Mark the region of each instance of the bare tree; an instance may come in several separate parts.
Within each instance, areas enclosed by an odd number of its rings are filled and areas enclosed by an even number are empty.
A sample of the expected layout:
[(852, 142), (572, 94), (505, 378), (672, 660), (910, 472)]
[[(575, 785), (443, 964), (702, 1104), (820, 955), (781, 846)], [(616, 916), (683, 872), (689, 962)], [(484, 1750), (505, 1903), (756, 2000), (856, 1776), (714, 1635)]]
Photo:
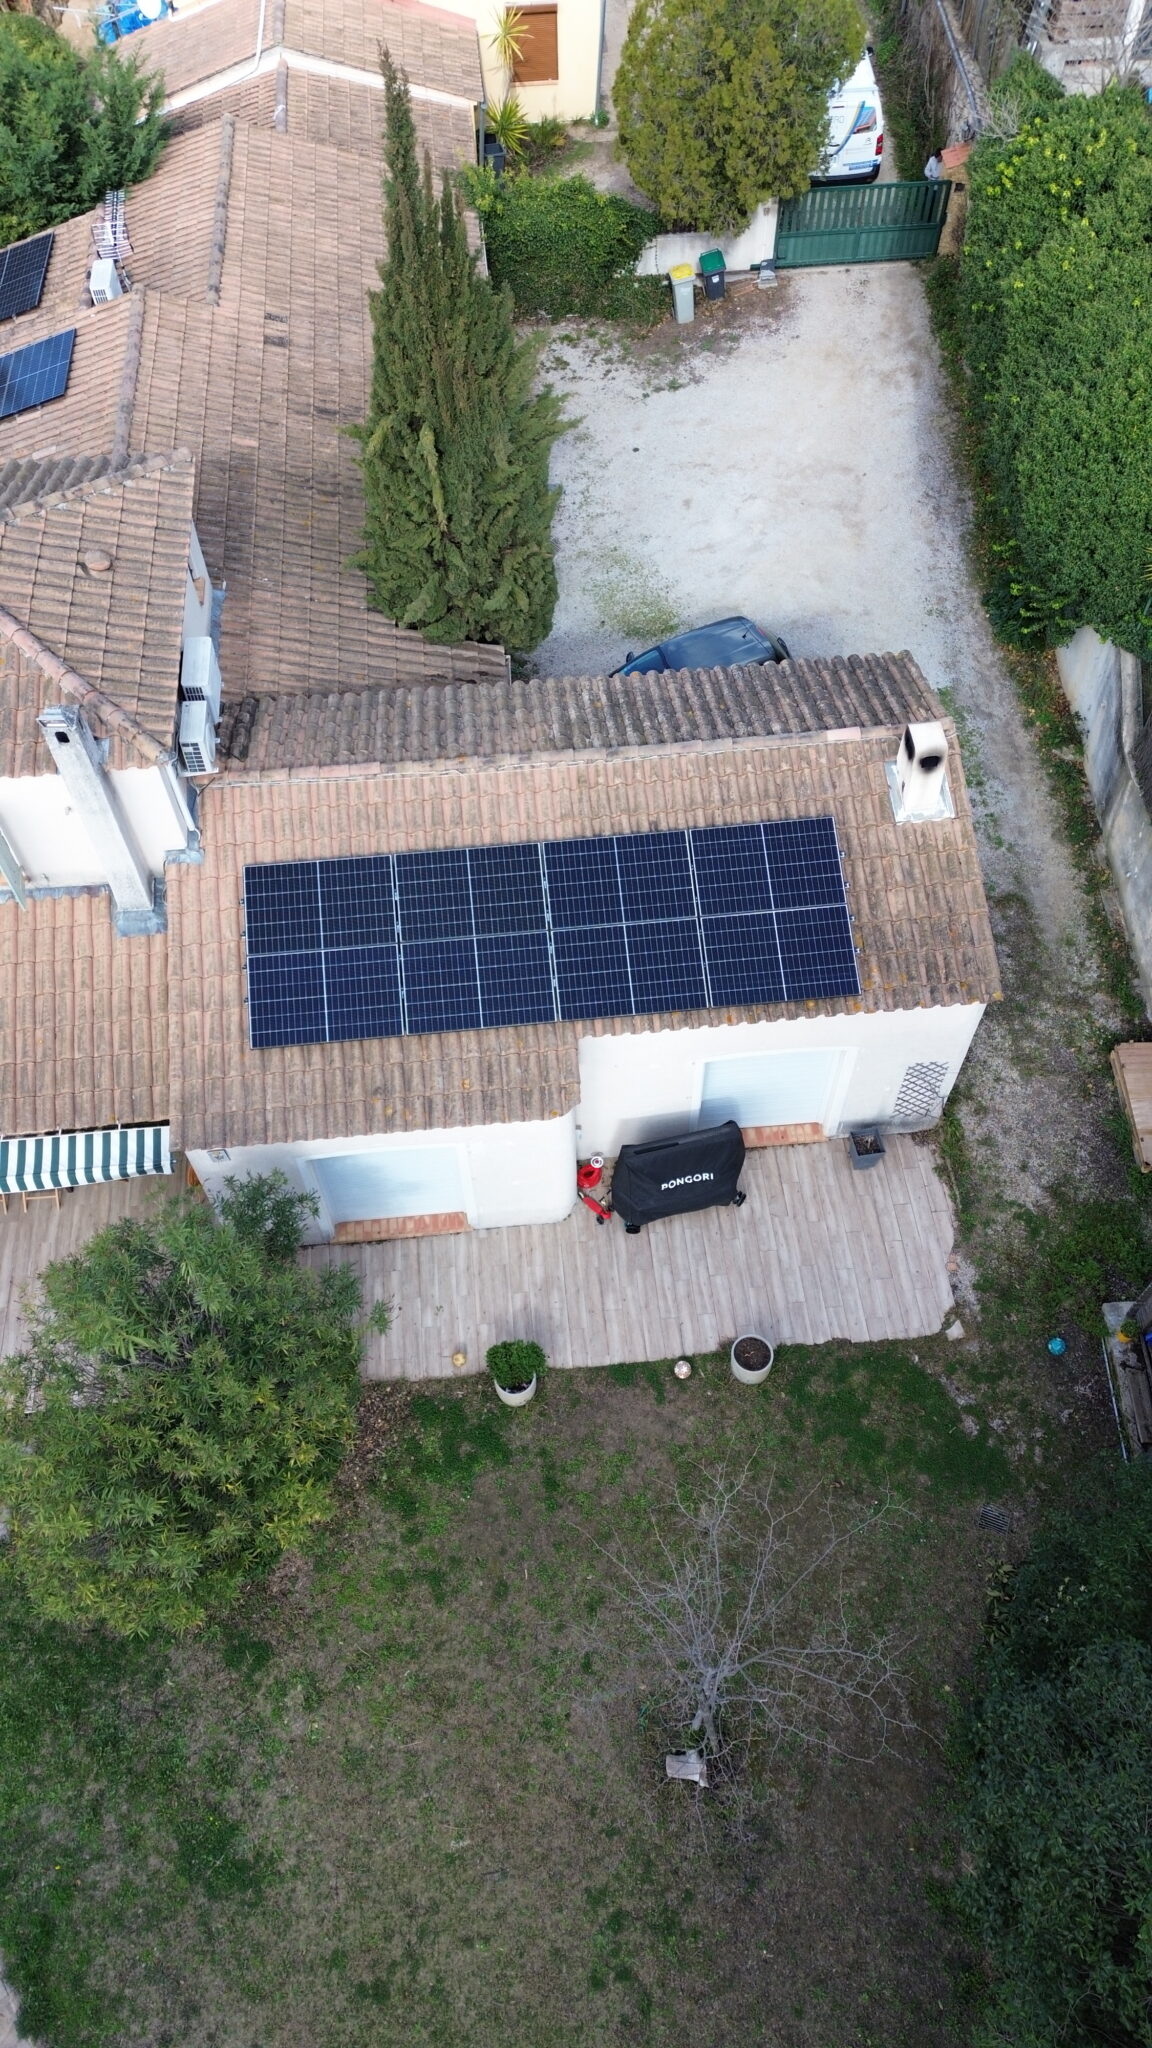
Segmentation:
[(644, 1633), (672, 1719), (702, 1739), (712, 1757), (736, 1767), (753, 1744), (765, 1743), (772, 1752), (788, 1739), (846, 1756), (872, 1760), (888, 1746), (895, 1730), (911, 1727), (896, 1659), (900, 1646), (887, 1634), (852, 1640), (844, 1578), (845, 1554), (894, 1510), (887, 1497), (847, 1521), (838, 1520), (829, 1501), (815, 1488), (784, 1508), (775, 1503), (772, 1480), (757, 1488), (747, 1466), (732, 1475), (725, 1469), (709, 1472), (698, 1500), (679, 1492), (673, 1497), (680, 1540), (653, 1522), (662, 1562), (656, 1576), (647, 1576), (613, 1553), (625, 1582), (625, 1605)]

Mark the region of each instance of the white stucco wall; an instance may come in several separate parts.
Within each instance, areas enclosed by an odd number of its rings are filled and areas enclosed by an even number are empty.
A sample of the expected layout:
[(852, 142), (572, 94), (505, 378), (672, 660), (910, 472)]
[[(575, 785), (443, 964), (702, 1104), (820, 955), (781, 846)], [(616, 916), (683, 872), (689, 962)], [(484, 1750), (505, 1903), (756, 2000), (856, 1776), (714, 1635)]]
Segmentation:
[(319, 1181), (310, 1167), (311, 1160), (360, 1153), (386, 1156), (388, 1152), (410, 1152), (414, 1147), (452, 1148), (460, 1163), (468, 1221), (474, 1229), (559, 1221), (575, 1202), (576, 1145), (574, 1113), (547, 1121), (423, 1132), (339, 1138), (293, 1144), (234, 1148), (223, 1158), (202, 1150), (188, 1149), (187, 1158), (211, 1198), (222, 1194), (227, 1177), (245, 1178), (279, 1169), (297, 1190), (321, 1195), (322, 1211), (306, 1241), (323, 1243), (333, 1235), (333, 1220), (324, 1207)]
[(888, 1121), (908, 1066), (939, 1062), (948, 1068), (942, 1089), (946, 1095), (955, 1080), (984, 1010), (982, 1004), (824, 1017), (804, 1017), (774, 1022), (584, 1037), (580, 1050), (581, 1099), (576, 1140), (581, 1158), (595, 1152), (611, 1157), (625, 1144), (685, 1133), (695, 1127), (705, 1064), (728, 1057), (823, 1048), (840, 1048), (845, 1055), (826, 1111), (826, 1131)]
[(771, 200), (758, 207), (749, 224), (740, 234), (722, 237), (694, 232), (658, 235), (644, 247), (636, 265), (637, 276), (664, 275), (674, 266), (690, 263), (697, 267), (702, 253), (718, 247), (724, 255), (727, 268), (734, 271), (754, 269), (774, 255), (779, 202)]
[(183, 635), (184, 640), (208, 634), (211, 626), (212, 587), (197, 534), (193, 525), (190, 532), (190, 537)]
[(1082, 726), (1086, 772), (1122, 909), (1146, 1008), (1152, 1014), (1152, 820), (1131, 766), (1131, 755), (1140, 733), (1143, 716), (1139, 667), (1135, 657), (1083, 627), (1070, 643), (1056, 651), (1063, 688)]
[[(99, 886), (107, 880), (100, 858), (81, 820), (73, 810), (63, 777), (53, 774), (0, 779), (0, 824), (33, 888)], [(109, 777), (125, 819), (150, 872), (160, 875), (166, 856), (187, 846), (190, 823), (174, 776), (160, 767), (111, 771)]]

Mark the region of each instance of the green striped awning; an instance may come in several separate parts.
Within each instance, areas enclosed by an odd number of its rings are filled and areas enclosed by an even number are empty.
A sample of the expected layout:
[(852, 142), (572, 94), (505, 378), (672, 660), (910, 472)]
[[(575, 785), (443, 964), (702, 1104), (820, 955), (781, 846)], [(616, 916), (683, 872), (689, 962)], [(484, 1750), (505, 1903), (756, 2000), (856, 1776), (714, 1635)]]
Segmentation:
[(172, 1173), (168, 1124), (160, 1124), (0, 1139), (0, 1193), (16, 1193), (65, 1189), (144, 1175)]

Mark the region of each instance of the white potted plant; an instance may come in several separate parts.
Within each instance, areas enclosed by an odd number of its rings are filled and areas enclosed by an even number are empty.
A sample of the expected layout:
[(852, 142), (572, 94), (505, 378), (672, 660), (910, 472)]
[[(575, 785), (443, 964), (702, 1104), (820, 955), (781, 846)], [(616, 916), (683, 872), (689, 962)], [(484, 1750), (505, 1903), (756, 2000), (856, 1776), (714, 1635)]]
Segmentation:
[(730, 1363), (733, 1376), (744, 1385), (757, 1386), (764, 1382), (771, 1371), (774, 1359), (773, 1345), (765, 1338), (756, 1334), (748, 1333), (737, 1338), (731, 1348)]
[(530, 1340), (505, 1340), (492, 1346), (486, 1352), (486, 1361), (499, 1399), (505, 1406), (516, 1407), (526, 1405), (535, 1395), (539, 1377), (546, 1364), (545, 1353), (540, 1345)]

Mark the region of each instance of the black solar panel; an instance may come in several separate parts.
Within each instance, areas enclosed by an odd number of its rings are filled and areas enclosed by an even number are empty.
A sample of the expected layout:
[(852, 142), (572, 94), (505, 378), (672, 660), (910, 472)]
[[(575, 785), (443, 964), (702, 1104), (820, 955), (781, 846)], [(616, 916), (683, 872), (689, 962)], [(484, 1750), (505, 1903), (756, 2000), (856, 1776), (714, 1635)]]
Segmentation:
[(29, 240), (3, 248), (0, 252), (0, 321), (14, 318), (38, 306), (42, 295), (47, 267), (54, 243), (54, 233), (48, 231)]
[(856, 994), (860, 986), (833, 819), (818, 818), (691, 831), (248, 867), (245, 875), (250, 1040), (255, 1047), (483, 1028), (528, 1022), (647, 1014)]
[(69, 330), (0, 357), (0, 420), (44, 404), (62, 395), (67, 385), (76, 330)]

